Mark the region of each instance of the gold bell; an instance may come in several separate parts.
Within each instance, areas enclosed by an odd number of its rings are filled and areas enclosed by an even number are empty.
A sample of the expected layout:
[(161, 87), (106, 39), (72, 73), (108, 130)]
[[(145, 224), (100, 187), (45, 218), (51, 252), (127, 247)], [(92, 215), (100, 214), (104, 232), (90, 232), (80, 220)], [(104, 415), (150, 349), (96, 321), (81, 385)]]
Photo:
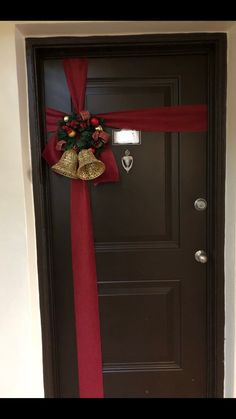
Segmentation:
[(77, 177), (83, 180), (91, 180), (96, 178), (100, 176), (105, 170), (105, 164), (101, 161), (96, 158), (91, 150), (87, 149), (84, 149), (79, 152), (78, 159), (79, 163), (79, 167), (77, 171)]
[(56, 164), (51, 167), (53, 171), (54, 171), (59, 174), (70, 178), (77, 179), (77, 173), (76, 175), (78, 164), (78, 157), (76, 152), (74, 149), (70, 149), (66, 151), (65, 151), (60, 159)]

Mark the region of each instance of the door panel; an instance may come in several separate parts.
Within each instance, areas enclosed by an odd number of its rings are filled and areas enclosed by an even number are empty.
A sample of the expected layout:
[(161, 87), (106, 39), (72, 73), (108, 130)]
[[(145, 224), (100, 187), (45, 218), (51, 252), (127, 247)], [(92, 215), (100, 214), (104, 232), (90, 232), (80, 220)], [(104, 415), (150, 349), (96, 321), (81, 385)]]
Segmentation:
[[(194, 202), (199, 196), (208, 199), (207, 182), (207, 135), (203, 133), (171, 133), (141, 132), (141, 145), (112, 145), (120, 173), (120, 182), (112, 184), (89, 185), (92, 205), (99, 295), (105, 397), (205, 397), (207, 390), (207, 310), (206, 303), (207, 281), (207, 267), (195, 261), (194, 254), (198, 249), (208, 250), (206, 236), (207, 211), (195, 211)], [(190, 55), (96, 58), (90, 58), (85, 108), (95, 113), (181, 104), (207, 103), (208, 62), (205, 54)], [(52, 234), (52, 260), (54, 276), (55, 302), (55, 315), (60, 391), (63, 397), (77, 397), (78, 390), (71, 260), (69, 197), (69, 180), (50, 172), (49, 190), (51, 206)], [(71, 112), (71, 105), (61, 60), (46, 60), (44, 64), (45, 100), (47, 106)], [(134, 159), (134, 166), (128, 175), (121, 166), (121, 158), (128, 148)]]

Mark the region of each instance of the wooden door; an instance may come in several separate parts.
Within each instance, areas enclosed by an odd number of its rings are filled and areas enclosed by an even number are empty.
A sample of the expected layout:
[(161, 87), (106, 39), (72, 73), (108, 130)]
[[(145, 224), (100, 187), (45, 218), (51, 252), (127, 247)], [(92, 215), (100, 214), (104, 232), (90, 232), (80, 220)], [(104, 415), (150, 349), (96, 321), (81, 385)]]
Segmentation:
[[(120, 172), (120, 182), (96, 187), (90, 184), (96, 254), (105, 397), (206, 397), (209, 393), (209, 352), (212, 348), (213, 312), (209, 297), (209, 285), (211, 281), (211, 271), (209, 267), (213, 262), (213, 250), (209, 241), (209, 214), (214, 197), (209, 180), (210, 166), (215, 164), (209, 152), (209, 133), (174, 133), (140, 132), (140, 145), (111, 144)], [(207, 53), (167, 54), (141, 54), (137, 53), (114, 56), (89, 56), (89, 62), (85, 109), (95, 113), (163, 106), (211, 103), (209, 96), (209, 62)], [(56, 363), (58, 378), (58, 393), (60, 397), (77, 397), (78, 389), (71, 261), (69, 179), (54, 174), (45, 165), (45, 179), (49, 203), (52, 283), (53, 290)], [(50, 58), (42, 61), (41, 71), (45, 106), (71, 112), (71, 103), (61, 60)], [(121, 159), (127, 148), (135, 161), (128, 175), (122, 166)], [(206, 251), (208, 263), (196, 262), (195, 253), (198, 249)], [(207, 200), (207, 209), (200, 211), (195, 208), (194, 203), (199, 197)]]

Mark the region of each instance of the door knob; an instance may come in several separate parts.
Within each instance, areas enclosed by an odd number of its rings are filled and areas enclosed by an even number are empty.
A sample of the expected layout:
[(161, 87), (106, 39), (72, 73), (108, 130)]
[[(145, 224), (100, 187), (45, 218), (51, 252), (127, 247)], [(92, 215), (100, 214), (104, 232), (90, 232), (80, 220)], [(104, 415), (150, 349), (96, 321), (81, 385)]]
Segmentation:
[(200, 263), (207, 263), (208, 259), (206, 252), (202, 250), (198, 250), (197, 252), (196, 250), (195, 257), (196, 261)]

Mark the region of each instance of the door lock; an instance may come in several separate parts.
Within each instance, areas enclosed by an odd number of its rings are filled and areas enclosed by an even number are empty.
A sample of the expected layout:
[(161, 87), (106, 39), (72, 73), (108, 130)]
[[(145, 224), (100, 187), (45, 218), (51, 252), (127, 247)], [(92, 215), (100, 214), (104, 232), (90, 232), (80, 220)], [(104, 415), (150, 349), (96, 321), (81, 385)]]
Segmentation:
[(199, 250), (195, 252), (195, 260), (200, 263), (207, 263), (208, 259), (206, 252), (203, 250)]
[(207, 206), (207, 201), (203, 198), (199, 198), (195, 200), (194, 205), (195, 209), (199, 211), (203, 211), (206, 210)]

